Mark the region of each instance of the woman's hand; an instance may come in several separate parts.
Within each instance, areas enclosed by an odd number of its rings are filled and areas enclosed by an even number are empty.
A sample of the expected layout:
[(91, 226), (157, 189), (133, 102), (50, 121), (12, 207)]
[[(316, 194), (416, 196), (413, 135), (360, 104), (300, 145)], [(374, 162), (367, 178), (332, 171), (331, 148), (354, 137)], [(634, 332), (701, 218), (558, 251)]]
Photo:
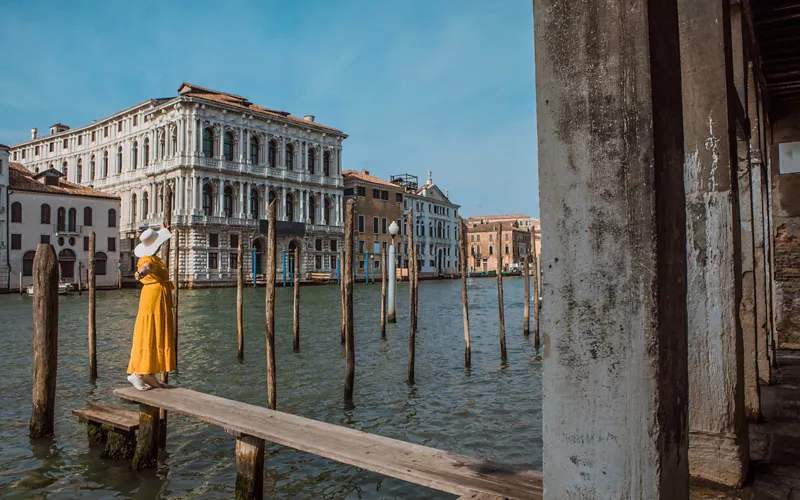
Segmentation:
[(148, 275), (151, 271), (152, 269), (150, 265), (151, 264), (146, 264), (140, 268), (135, 272), (134, 276), (137, 281)]

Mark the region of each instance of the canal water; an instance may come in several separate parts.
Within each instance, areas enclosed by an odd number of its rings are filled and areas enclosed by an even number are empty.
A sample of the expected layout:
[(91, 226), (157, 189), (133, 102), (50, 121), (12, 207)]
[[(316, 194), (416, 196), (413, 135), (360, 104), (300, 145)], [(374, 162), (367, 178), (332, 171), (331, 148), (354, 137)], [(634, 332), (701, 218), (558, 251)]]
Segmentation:
[[(281, 411), (455, 452), (541, 470), (541, 363), (533, 346), (522, 334), (523, 284), (521, 277), (504, 280), (508, 364), (500, 363), (495, 279), (469, 280), (472, 350), (472, 370), (464, 369), (460, 280), (420, 282), (419, 329), (417, 336), (416, 384), (411, 388), (406, 382), (408, 347), (408, 287), (398, 285), (397, 323), (387, 325), (387, 340), (380, 340), (380, 285), (356, 284), (354, 292), (356, 363), (354, 407), (345, 405), (342, 398), (345, 367), (345, 351), (340, 342), (340, 303), (337, 285), (301, 288), (301, 352), (292, 352), (291, 289), (277, 289), (276, 327), (277, 403)], [(99, 448), (88, 446), (85, 431), (70, 410), (93, 404), (120, 404), (111, 394), (113, 388), (126, 385), (125, 376), (138, 300), (138, 289), (97, 292), (98, 365), (100, 378), (94, 383), (88, 379), (87, 330), (87, 294), (60, 297), (59, 353), (55, 439), (31, 441), (27, 436), (31, 410), (32, 348), (31, 297), (0, 294), (0, 493), (1, 497), (62, 499), (81, 498), (232, 498), (235, 480), (234, 439), (219, 428), (177, 415), (170, 415), (167, 452), (162, 452), (157, 470), (131, 472), (128, 461), (102, 460)], [(169, 378), (175, 385), (266, 407), (264, 288), (247, 288), (244, 295), (245, 361), (236, 360), (235, 288), (183, 291), (180, 298), (179, 370)], [(454, 496), (268, 443), (265, 464), (265, 496), (279, 498), (450, 498)]]

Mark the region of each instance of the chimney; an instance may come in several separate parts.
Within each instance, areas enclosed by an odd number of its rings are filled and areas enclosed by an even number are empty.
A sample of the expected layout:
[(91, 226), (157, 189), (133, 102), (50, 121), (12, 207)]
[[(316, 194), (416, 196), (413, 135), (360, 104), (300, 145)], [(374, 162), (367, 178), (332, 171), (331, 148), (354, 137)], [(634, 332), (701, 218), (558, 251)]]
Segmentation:
[(37, 139), (38, 133), (38, 129), (34, 127), (35, 128), (31, 128), (31, 140)]
[(306, 121), (310, 122), (314, 122), (315, 120), (315, 116), (313, 115), (305, 115), (303, 119)]
[(366, 175), (370, 175), (370, 171), (365, 169), (363, 171), (362, 169), (362, 174)]

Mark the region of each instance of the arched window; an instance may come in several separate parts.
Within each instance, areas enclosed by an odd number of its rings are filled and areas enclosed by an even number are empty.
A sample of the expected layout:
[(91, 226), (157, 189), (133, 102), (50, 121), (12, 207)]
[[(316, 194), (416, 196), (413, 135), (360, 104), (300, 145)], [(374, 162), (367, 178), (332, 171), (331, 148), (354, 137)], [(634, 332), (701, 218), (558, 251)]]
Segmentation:
[(250, 164), (255, 165), (259, 163), (259, 153), (260, 143), (258, 137), (252, 134), (250, 141), (250, 152), (249, 156), (250, 160)]
[(83, 221), (85, 226), (91, 226), (93, 225), (92, 216), (92, 209), (89, 207), (85, 207), (84, 210), (84, 217)]
[(57, 231), (62, 232), (66, 231), (66, 212), (65, 208), (61, 207), (57, 209)]
[(156, 158), (164, 158), (166, 154), (165, 147), (165, 138), (163, 133), (159, 139), (159, 143), (158, 146), (159, 150), (156, 156)]
[(173, 129), (171, 135), (171, 154), (174, 156), (177, 152), (177, 131)]
[(286, 213), (286, 221), (294, 221), (294, 202), (292, 194), (286, 194), (286, 208), (285, 206)]
[(143, 159), (143, 163), (144, 167), (149, 165), (150, 155), (150, 143), (149, 138), (145, 138), (143, 145), (143, 154), (142, 152)]
[(294, 162), (293, 164), (294, 156), (294, 148), (292, 144), (287, 144), (285, 152), (285, 165), (287, 170), (293, 170)]
[(505, 245), (505, 254), (508, 255), (509, 253), (509, 246), (507, 245)]
[(210, 184), (204, 184), (203, 189), (202, 199), (203, 211), (206, 216), (211, 216), (213, 213), (213, 192), (212, 188)]
[(311, 175), (315, 174), (316, 153), (314, 149), (310, 149), (308, 153), (308, 170)]
[(250, 216), (254, 219), (258, 219), (260, 215), (260, 211), (259, 194), (258, 190), (252, 188), (250, 198)]
[(226, 186), (223, 191), (223, 209), (225, 217), (232, 217), (233, 213), (233, 191), (230, 186)]
[(107, 269), (107, 257), (105, 253), (101, 252), (95, 252), (95, 274), (98, 276), (102, 276), (106, 275)]
[(108, 214), (108, 227), (111, 228), (117, 227), (117, 214), (115, 209), (109, 209)]
[(492, 255), (493, 253), (493, 246), (490, 245), (489, 248), (489, 255)]
[(48, 170), (54, 170), (54, 165), (55, 164), (51, 163), (48, 168), (50, 169)]
[(121, 171), (122, 167), (122, 157), (123, 151), (122, 146), (119, 146), (117, 150), (115, 170), (118, 175)]
[(131, 169), (133, 170), (137, 169), (138, 163), (139, 150), (138, 141), (134, 141), (131, 151)]
[(214, 134), (212, 128), (204, 128), (203, 131), (202, 147), (203, 149), (203, 156), (207, 158), (213, 158), (214, 154)]
[(233, 133), (229, 131), (224, 133), (223, 142), (223, 155), (225, 160), (229, 161), (233, 161)]
[(309, 204), (308, 208), (310, 223), (315, 225), (316, 221), (316, 203), (314, 197), (309, 197)]
[(149, 196), (147, 191), (145, 191), (142, 196), (142, 217), (146, 219), (149, 215)]
[(108, 164), (109, 158), (108, 151), (104, 151), (103, 157), (101, 175), (102, 178), (106, 178), (108, 174)]
[(76, 257), (74, 251), (66, 248), (60, 251), (58, 255), (61, 278), (75, 278), (75, 265)]
[(278, 162), (277, 153), (277, 144), (275, 140), (270, 140), (268, 144), (268, 162), (270, 167), (277, 167), (277, 160)]
[(28, 251), (23, 254), (23, 277), (31, 277), (33, 274), (33, 266), (35, 255), (35, 251)]
[(68, 174), (68, 162), (65, 160), (62, 164), (62, 168), (61, 170), (66, 179), (68, 180), (67, 176)]
[(22, 206), (20, 202), (14, 202), (11, 206), (11, 223), (22, 223)]
[(68, 231), (71, 232), (76, 232), (77, 225), (76, 222), (76, 209), (74, 208), (70, 208), (68, 212)]
[(330, 199), (326, 197), (326, 198), (323, 199), (324, 215), (324, 219), (323, 223), (331, 225), (331, 204)]
[(323, 175), (325, 176), (329, 176), (330, 174), (330, 152), (325, 152), (323, 158)]
[(137, 196), (134, 192), (131, 196), (131, 211), (130, 209), (131, 217), (131, 221), (130, 219), (131, 224), (135, 224), (137, 220)]
[(51, 210), (49, 204), (41, 204), (40, 224), (51, 224)]
[(95, 159), (95, 155), (90, 156), (90, 164), (89, 181), (93, 181), (95, 178), (96, 171), (95, 164), (96, 166)]
[(76, 176), (76, 182), (79, 183), (82, 181), (82, 159), (78, 159), (77, 163)]

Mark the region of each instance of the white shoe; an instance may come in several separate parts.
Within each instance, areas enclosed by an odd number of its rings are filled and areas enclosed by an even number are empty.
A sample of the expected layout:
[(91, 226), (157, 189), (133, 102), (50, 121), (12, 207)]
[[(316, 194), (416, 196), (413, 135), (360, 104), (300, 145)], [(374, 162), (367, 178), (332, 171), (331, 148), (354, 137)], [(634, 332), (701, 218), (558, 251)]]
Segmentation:
[(143, 377), (133, 373), (126, 378), (137, 390), (144, 391), (148, 390), (152, 388), (150, 385), (143, 382)]

